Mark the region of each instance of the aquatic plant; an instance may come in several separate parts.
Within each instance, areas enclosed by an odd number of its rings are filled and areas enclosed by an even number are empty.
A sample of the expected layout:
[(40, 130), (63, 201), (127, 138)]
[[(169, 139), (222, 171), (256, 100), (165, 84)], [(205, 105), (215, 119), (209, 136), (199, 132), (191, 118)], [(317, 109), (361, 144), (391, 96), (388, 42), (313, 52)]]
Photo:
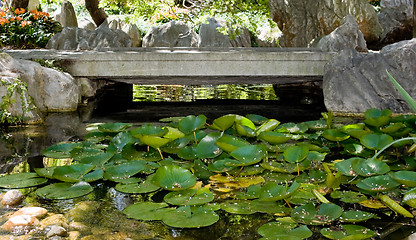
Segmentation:
[[(372, 219), (397, 217), (412, 218), (416, 200), (415, 179), (416, 160), (413, 150), (416, 116), (412, 115), (393, 117), (391, 111), (373, 109), (366, 111), (364, 122), (346, 124), (338, 123), (327, 113), (327, 119), (297, 123), (281, 123), (275, 119), (269, 119), (256, 115), (241, 116), (233, 114), (223, 116), (208, 124), (204, 115), (162, 119), (160, 124), (135, 126), (125, 123), (108, 123), (91, 125), (82, 142), (64, 142), (49, 147), (43, 151), (44, 157), (71, 159), (72, 164), (35, 169), (35, 173), (22, 173), (0, 177), (0, 188), (38, 187), (35, 193), (39, 198), (56, 200), (79, 197), (91, 193), (98, 183), (115, 183), (115, 190), (128, 194), (148, 196), (122, 210), (128, 217), (144, 221), (155, 220), (175, 228), (198, 228), (215, 224), (224, 213), (246, 215), (257, 213), (274, 216), (275, 220), (260, 227), (257, 232), (266, 239), (285, 237), (292, 239), (305, 239), (315, 233), (333, 239), (366, 239), (376, 235), (377, 229), (368, 229), (366, 223)], [(158, 201), (151, 199), (156, 194), (163, 197)]]

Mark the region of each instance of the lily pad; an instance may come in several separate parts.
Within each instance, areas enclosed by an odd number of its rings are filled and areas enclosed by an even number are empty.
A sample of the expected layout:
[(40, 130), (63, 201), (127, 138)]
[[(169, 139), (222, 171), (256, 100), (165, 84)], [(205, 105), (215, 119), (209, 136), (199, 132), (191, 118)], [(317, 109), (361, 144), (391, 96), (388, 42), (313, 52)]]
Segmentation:
[(260, 133), (258, 137), (258, 138), (267, 142), (271, 144), (276, 145), (287, 142), (289, 140), (292, 138), (292, 135), (291, 135), (284, 133), (277, 132), (271, 131), (265, 131), (261, 133)]
[(71, 199), (83, 196), (88, 194), (92, 192), (93, 191), (93, 187), (91, 185), (86, 182), (80, 182), (76, 183), (56, 183), (37, 189), (35, 192), (36, 195), (42, 198), (48, 199), (59, 200)]
[(217, 144), (216, 146), (216, 142), (222, 135), (222, 134), (218, 132), (212, 132), (214, 133), (210, 133), (203, 138), (198, 144), (195, 149), (196, 153), (196, 155), (199, 159), (214, 158), (218, 156), (222, 153), (222, 149), (220, 149)]
[(372, 213), (366, 212), (365, 211), (351, 210), (352, 211), (347, 211), (343, 212), (341, 217), (340, 218), (341, 221), (346, 222), (354, 223), (359, 222), (366, 221), (375, 217), (376, 217), (376, 215)]
[(14, 189), (32, 187), (40, 185), (45, 183), (49, 180), (46, 178), (41, 177), (36, 173), (32, 173), (28, 172), (26, 173), (20, 173), (8, 175), (1, 176), (0, 179), (0, 187), (3, 188), (9, 188)]
[(323, 133), (323, 135), (322, 136), (331, 141), (338, 142), (346, 140), (350, 137), (350, 135), (345, 133), (338, 129), (326, 129)]
[(325, 228), (321, 229), (320, 233), (327, 238), (332, 239), (358, 240), (363, 239), (368, 239), (377, 236), (375, 232), (367, 228), (357, 225), (342, 225), (338, 228)]
[(47, 148), (42, 151), (42, 154), (47, 157), (60, 159), (67, 158), (71, 158), (71, 151), (77, 147), (81, 146), (81, 143), (74, 143), (70, 142), (72, 143), (61, 143), (54, 145), (51, 146)]
[(369, 134), (365, 135), (360, 138), (360, 142), (366, 147), (370, 149), (376, 150), (380, 150), (382, 149), (389, 144), (393, 142), (393, 138), (389, 135), (385, 134)]
[(288, 148), (283, 152), (283, 153), (285, 160), (290, 163), (297, 163), (302, 161), (305, 160), (308, 155), (309, 151), (309, 148), (306, 146), (292, 146)]
[(125, 193), (133, 194), (137, 194), (148, 193), (156, 191), (160, 189), (160, 186), (156, 185), (152, 183), (154, 175), (155, 174), (152, 174), (147, 177), (145, 181), (141, 182), (135, 182), (126, 184), (122, 183), (118, 183), (115, 187), (116, 190)]
[(308, 238), (312, 236), (313, 232), (305, 225), (299, 226), (301, 227), (297, 227), (296, 228), (297, 224), (289, 223), (274, 222), (270, 222), (259, 227), (259, 229), (257, 230), (259, 234), (263, 236), (263, 239), (272, 240), (279, 240), (283, 239), (288, 240), (300, 240)]
[(367, 177), (375, 175), (381, 175), (386, 173), (390, 171), (390, 167), (384, 162), (380, 160), (371, 158), (366, 160), (357, 158), (352, 163), (352, 168), (354, 172), (361, 176)]
[(403, 202), (410, 206), (414, 208), (416, 208), (416, 188), (414, 188), (405, 193), (403, 198)]
[(237, 149), (237, 148), (245, 146), (250, 145), (249, 143), (241, 138), (225, 134), (218, 138), (215, 144), (223, 150), (227, 152), (231, 152)]
[(266, 152), (262, 146), (258, 145), (249, 145), (241, 147), (240, 147), (230, 153), (230, 155), (236, 159), (240, 162), (237, 166), (246, 166), (254, 164), (259, 162), (266, 156)]
[(102, 132), (106, 132), (115, 133), (121, 132), (131, 127), (133, 125), (129, 123), (104, 123), (99, 125), (98, 126), (98, 130)]
[(132, 160), (125, 163), (109, 166), (105, 168), (104, 177), (105, 179), (113, 181), (118, 182), (122, 181), (146, 169), (146, 163), (145, 161), (137, 160)]
[(361, 193), (352, 191), (333, 191), (330, 196), (335, 199), (340, 199), (340, 201), (347, 203), (359, 203), (363, 201), (367, 200), (367, 197)]
[(370, 109), (365, 112), (365, 118), (364, 123), (371, 126), (378, 127), (383, 126), (389, 123), (390, 119), (391, 119), (392, 111), (387, 109), (383, 110), (375, 109)]
[(202, 227), (209, 226), (215, 223), (219, 220), (219, 216), (213, 211), (210, 211), (205, 208), (201, 207), (196, 208), (195, 210), (191, 212), (191, 208), (188, 206), (183, 206), (185, 207), (180, 207), (173, 211), (164, 214), (162, 221), (167, 225), (171, 227), (182, 228), (198, 228)]
[(167, 190), (175, 191), (182, 190), (192, 187), (196, 184), (196, 177), (188, 170), (184, 168), (178, 166), (172, 165), (162, 166), (157, 170), (153, 179), (153, 183)]
[(175, 211), (175, 209), (171, 208), (167, 208), (169, 204), (165, 203), (144, 202), (141, 202), (130, 205), (123, 210), (123, 213), (127, 215), (127, 217), (132, 218), (139, 220), (161, 220), (164, 216), (164, 214)]
[(378, 176), (374, 176), (360, 180), (356, 185), (359, 188), (367, 191), (374, 192), (384, 192), (392, 190), (398, 187), (400, 184), (394, 180), (388, 175), (380, 175)]
[(80, 160), (80, 163), (94, 165), (98, 167), (103, 167), (105, 163), (107, 163), (114, 155), (114, 153), (113, 153), (105, 152), (107, 153), (102, 153), (97, 155), (85, 157)]
[(271, 182), (267, 183), (261, 188), (259, 196), (259, 200), (264, 201), (276, 201), (280, 200), (285, 199), (291, 196), (300, 186), (295, 180), (292, 185), (290, 187), (286, 185), (287, 186), (280, 185), (276, 183)]
[(80, 163), (78, 164), (74, 164), (67, 166), (59, 166), (54, 169), (53, 176), (55, 179), (66, 182), (77, 182), (81, 180), (83, 176), (87, 174), (89, 172), (96, 167), (93, 165)]
[(236, 118), (236, 115), (232, 114), (229, 114), (215, 119), (210, 127), (217, 130), (224, 131), (231, 127), (234, 123)]
[(318, 209), (318, 211), (312, 203), (308, 203), (308, 204), (301, 206), (296, 207), (291, 214), (292, 219), (297, 222), (309, 225), (320, 225), (329, 224), (333, 221), (337, 219), (341, 216), (343, 211), (342, 208), (337, 205), (330, 203), (322, 203)]
[(178, 126), (180, 131), (186, 134), (188, 134), (196, 131), (204, 127), (206, 123), (206, 116), (202, 115), (195, 116), (191, 115), (186, 117), (185, 117), (180, 120)]
[(399, 171), (395, 172), (390, 174), (390, 175), (393, 179), (401, 184), (405, 185), (407, 187), (416, 187), (416, 172), (412, 171)]
[(274, 119), (269, 119), (261, 125), (255, 129), (255, 132), (257, 136), (261, 134), (263, 132), (268, 131), (272, 131), (281, 123), (278, 120)]
[(180, 205), (178, 206), (187, 205), (199, 205), (204, 204), (210, 202), (214, 200), (214, 195), (210, 192), (208, 188), (202, 188), (200, 189), (190, 189), (179, 191), (171, 192), (166, 195), (165, 194), (164, 201), (166, 202), (173, 205)]

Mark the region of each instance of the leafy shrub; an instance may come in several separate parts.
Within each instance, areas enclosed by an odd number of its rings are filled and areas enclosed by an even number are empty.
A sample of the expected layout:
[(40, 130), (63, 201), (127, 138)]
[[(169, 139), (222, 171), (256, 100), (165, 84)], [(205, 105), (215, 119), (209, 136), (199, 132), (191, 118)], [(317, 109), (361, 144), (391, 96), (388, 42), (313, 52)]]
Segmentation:
[(0, 36), (2, 48), (4, 45), (19, 48), (40, 48), (45, 47), (49, 39), (56, 33), (62, 30), (61, 25), (50, 17), (48, 13), (35, 10), (27, 12), (23, 9), (15, 9), (12, 14), (2, 10), (0, 12)]

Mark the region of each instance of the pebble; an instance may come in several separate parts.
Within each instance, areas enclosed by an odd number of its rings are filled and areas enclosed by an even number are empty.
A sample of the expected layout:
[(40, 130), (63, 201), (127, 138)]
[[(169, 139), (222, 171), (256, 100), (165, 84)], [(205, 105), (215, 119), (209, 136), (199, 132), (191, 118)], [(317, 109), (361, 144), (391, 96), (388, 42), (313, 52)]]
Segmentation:
[(90, 230), (88, 226), (80, 222), (71, 222), (69, 225), (69, 229), (72, 231), (76, 231), (85, 232)]
[(76, 240), (80, 238), (81, 234), (79, 231), (71, 231), (69, 232), (68, 233), (68, 240)]
[(4, 195), (1, 201), (2, 204), (8, 206), (13, 206), (18, 205), (23, 201), (24, 197), (24, 195), (18, 190), (8, 190)]
[(47, 239), (48, 238), (51, 238), (55, 236), (66, 236), (67, 234), (67, 233), (66, 229), (60, 226), (56, 225), (53, 225), (46, 227), (49, 228), (46, 234)]
[(39, 207), (24, 207), (13, 213), (11, 217), (13, 217), (21, 215), (28, 215), (33, 216), (37, 218), (41, 218), (47, 214), (48, 212), (45, 208)]
[(63, 214), (54, 214), (52, 215), (47, 217), (41, 221), (40, 222), (42, 228), (45, 228), (46, 226), (53, 225), (57, 225), (67, 229), (68, 227), (67, 219), (65, 218)]
[(12, 217), (5, 223), (1, 226), (2, 229), (8, 232), (14, 232), (25, 233), (29, 231), (39, 224), (39, 220), (36, 217), (28, 215), (17, 215), (19, 216)]

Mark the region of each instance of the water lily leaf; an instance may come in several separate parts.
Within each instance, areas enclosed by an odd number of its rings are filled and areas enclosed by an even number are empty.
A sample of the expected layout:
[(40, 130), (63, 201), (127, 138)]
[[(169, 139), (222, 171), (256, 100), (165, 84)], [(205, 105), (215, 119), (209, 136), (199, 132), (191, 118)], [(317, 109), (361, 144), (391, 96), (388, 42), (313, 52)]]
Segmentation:
[(340, 201), (347, 203), (359, 203), (364, 201), (368, 198), (364, 195), (358, 192), (350, 191), (333, 191), (330, 196), (335, 199), (340, 199)]
[(366, 129), (365, 130), (363, 129), (347, 129), (345, 132), (349, 135), (355, 138), (359, 139), (363, 136), (374, 132), (371, 131)]
[(374, 155), (374, 152), (366, 148), (362, 145), (357, 143), (354, 143), (350, 144), (344, 144), (343, 146), (345, 151), (350, 154), (361, 157), (368, 158)]
[(369, 134), (362, 136), (360, 139), (361, 144), (370, 149), (376, 150), (380, 150), (382, 149), (389, 144), (393, 142), (393, 138), (389, 135), (385, 134)]
[(383, 192), (390, 191), (398, 187), (400, 184), (394, 180), (388, 175), (380, 175), (378, 176), (374, 176), (360, 180), (356, 185), (359, 188), (367, 191), (374, 192)]
[(349, 210), (351, 211), (347, 211), (343, 212), (341, 217), (340, 218), (341, 221), (346, 222), (354, 223), (357, 222), (366, 221), (375, 217), (377, 216), (375, 214), (363, 211), (353, 210)]
[(403, 202), (410, 206), (410, 207), (415, 208), (416, 208), (416, 188), (414, 188), (410, 190), (404, 194), (403, 198)]
[(352, 168), (358, 175), (366, 177), (374, 175), (381, 175), (386, 173), (390, 171), (390, 167), (384, 162), (380, 160), (371, 158), (366, 160), (357, 158), (352, 162)]
[(254, 201), (242, 200), (232, 200), (226, 201), (220, 204), (221, 208), (225, 211), (234, 214), (245, 214), (243, 215), (253, 214), (259, 212), (264, 213), (284, 216), (288, 214), (291, 210), (290, 208), (284, 207), (284, 205), (276, 202), (267, 202), (255, 200)]
[(166, 129), (168, 130), (166, 134), (163, 135), (163, 137), (171, 140), (171, 141), (176, 139), (181, 138), (185, 136), (186, 135), (179, 130), (179, 129), (167, 126), (164, 128), (162, 129)]
[(216, 140), (216, 145), (222, 149), (227, 152), (231, 152), (237, 149), (237, 148), (245, 146), (250, 145), (248, 142), (240, 138), (233, 136), (225, 134)]
[(354, 157), (352, 158), (346, 159), (341, 161), (337, 161), (334, 165), (334, 168), (338, 171), (340, 171), (343, 175), (348, 176), (356, 176), (358, 175), (354, 170), (352, 166), (354, 162), (359, 161), (364, 161), (364, 159), (356, 157)]
[(183, 205), (199, 205), (204, 204), (210, 202), (214, 200), (214, 195), (210, 192), (208, 188), (202, 188), (200, 189), (188, 189), (180, 191), (172, 192), (168, 193), (164, 198), (164, 201), (170, 204), (182, 206)]
[(219, 159), (221, 160), (216, 160), (208, 165), (208, 170), (219, 173), (226, 172), (227, 172), (235, 168), (240, 163), (238, 160), (232, 159)]
[(263, 168), (259, 165), (251, 165), (249, 166), (245, 166), (242, 170), (241, 168), (235, 169), (230, 170), (228, 173), (234, 176), (248, 176), (261, 174), (265, 169)]
[(102, 132), (115, 133), (121, 132), (131, 127), (133, 125), (129, 123), (103, 123), (98, 125), (98, 130)]
[(147, 177), (145, 181), (141, 182), (127, 183), (128, 184), (122, 183), (118, 183), (115, 187), (116, 190), (124, 193), (135, 194), (140, 194), (154, 192), (160, 189), (161, 188), (157, 185), (153, 184), (153, 180), (154, 174), (152, 174)]
[(114, 155), (114, 153), (105, 152), (97, 155), (85, 157), (80, 160), (80, 163), (87, 164), (95, 165), (97, 167), (103, 167)]
[(196, 153), (196, 156), (200, 159), (212, 158), (216, 158), (218, 156), (222, 153), (222, 149), (220, 149), (217, 144), (216, 146), (216, 142), (222, 135), (222, 134), (218, 132), (212, 132), (205, 136), (198, 144), (195, 149)]
[(368, 199), (366, 200), (358, 203), (361, 205), (368, 208), (377, 209), (381, 209), (386, 208), (388, 207), (381, 202), (381, 201), (374, 199)]
[(322, 203), (317, 211), (312, 203), (308, 203), (308, 204), (301, 206), (296, 207), (291, 213), (291, 217), (294, 221), (305, 224), (310, 225), (319, 225), (328, 224), (335, 220), (341, 216), (343, 211), (342, 208), (337, 205), (330, 203)]
[(196, 116), (191, 115), (186, 117), (185, 117), (180, 120), (178, 126), (180, 131), (186, 134), (188, 134), (196, 131), (204, 127), (206, 123), (206, 119), (207, 119), (204, 115), (200, 115)]
[(258, 145), (248, 145), (246, 146), (240, 147), (230, 153), (230, 155), (239, 161), (240, 161), (239, 166), (246, 166), (254, 164), (259, 162), (266, 156), (266, 152), (262, 146)]
[(257, 125), (260, 125), (264, 123), (269, 119), (260, 115), (254, 114), (247, 114), (245, 117), (247, 118)]
[(81, 159), (88, 157), (96, 156), (101, 154), (105, 152), (100, 149), (87, 147), (75, 147), (71, 152), (71, 157), (75, 160), (81, 161)]
[(162, 166), (157, 170), (153, 179), (153, 183), (163, 188), (168, 190), (175, 191), (187, 189), (195, 185), (196, 183), (196, 177), (188, 170), (184, 168), (178, 166), (172, 165)]
[(269, 119), (260, 126), (256, 128), (255, 132), (257, 136), (261, 134), (262, 132), (267, 131), (272, 131), (281, 123), (278, 120), (274, 119)]
[(195, 145), (189, 145), (191, 146), (187, 146), (181, 149), (177, 152), (178, 157), (185, 160), (193, 160), (197, 158), (196, 148)]
[[(239, 124), (241, 123), (236, 123), (235, 126), (236, 129), (238, 134), (241, 136), (250, 137), (255, 137), (256, 135), (255, 130), (247, 126), (243, 125)], [(254, 127), (254, 124), (253, 125)]]
[(76, 183), (56, 183), (40, 188), (35, 191), (35, 194), (40, 197), (45, 199), (62, 200), (75, 198), (83, 196), (88, 194), (92, 192), (93, 191), (93, 187), (91, 185), (86, 182), (80, 182)]
[(54, 169), (53, 178), (54, 178), (61, 181), (68, 182), (77, 182), (81, 180), (83, 176), (92, 170), (95, 166), (90, 164), (86, 164), (81, 163), (77, 164), (73, 164), (68, 166), (59, 166)]
[(322, 136), (327, 139), (331, 141), (338, 142), (346, 140), (350, 137), (350, 135), (341, 131), (340, 129), (327, 129), (323, 132)]
[(210, 175), (211, 176), (215, 174), (211, 171), (209, 169), (206, 164), (199, 159), (198, 159), (194, 161), (194, 173), (197, 178), (202, 179), (204, 180), (209, 179)]
[(227, 212), (234, 214), (244, 214), (244, 215), (248, 214), (252, 214), (256, 212), (255, 210), (251, 209), (251, 202), (253, 201), (243, 200), (239, 200), (235, 201), (227, 201), (223, 202), (220, 204), (221, 208), (222, 209)]
[(320, 233), (327, 238), (332, 239), (357, 240), (364, 239), (368, 239), (377, 235), (376, 234), (375, 232), (367, 228), (357, 225), (342, 225), (338, 228), (325, 228), (321, 229)]
[(45, 156), (51, 158), (61, 159), (66, 158), (71, 158), (71, 151), (75, 148), (81, 146), (81, 143), (77, 142), (76, 143), (70, 142), (72, 143), (61, 143), (54, 145), (51, 146), (43, 150), (42, 153)]
[(174, 211), (164, 214), (162, 221), (167, 225), (171, 227), (182, 228), (198, 228), (202, 227), (209, 226), (215, 223), (219, 220), (219, 216), (213, 211), (210, 211), (202, 207), (197, 207), (192, 213), (189, 206), (185, 206), (178, 208)]
[(295, 163), (277, 162), (272, 161), (266, 162), (262, 162), (260, 165), (264, 168), (273, 171), (283, 173), (291, 173), (300, 172), (305, 170), (311, 165), (311, 161), (307, 159), (299, 163)]
[(145, 161), (137, 160), (132, 160), (125, 163), (109, 166), (105, 168), (104, 177), (105, 179), (113, 181), (118, 182), (122, 181), (146, 169), (146, 163)]
[(144, 125), (130, 131), (130, 133), (133, 137), (138, 138), (145, 135), (150, 136), (161, 137), (168, 133), (169, 129), (161, 127), (161, 126)]
[(146, 135), (139, 135), (138, 137), (141, 142), (156, 149), (157, 149), (166, 144), (171, 140), (169, 139), (156, 136)]
[(388, 109), (383, 110), (375, 109), (368, 109), (365, 113), (365, 118), (364, 123), (371, 126), (378, 127), (383, 126), (389, 123), (390, 119), (391, 119), (392, 111)]
[(302, 161), (305, 160), (308, 155), (309, 151), (309, 148), (306, 146), (292, 146), (284, 150), (283, 155), (286, 161), (290, 163), (297, 163)]
[(36, 168), (34, 168), (34, 171), (41, 177), (45, 177), (51, 179), (53, 179), (53, 175), (54, 169), (57, 167), (55, 166), (51, 166), (53, 167)]
[(223, 176), (219, 174), (210, 177), (210, 182), (212, 186), (213, 184), (213, 189), (216, 190), (215, 186), (222, 186), (230, 190), (244, 188), (254, 185), (266, 182), (265, 181), (261, 176), (236, 177), (230, 176)]
[(263, 236), (263, 239), (272, 240), (278, 240), (282, 239), (289, 240), (300, 240), (308, 238), (312, 236), (313, 232), (305, 225), (296, 228), (297, 224), (289, 223), (274, 222), (270, 222), (259, 227), (259, 229), (257, 230), (259, 234)]
[(182, 137), (169, 142), (161, 148), (163, 151), (168, 153), (175, 154), (181, 149), (189, 144), (191, 140), (190, 139), (186, 137)]
[(6, 175), (0, 177), (0, 187), (3, 188), (12, 188), (10, 189), (24, 188), (37, 186), (45, 183), (49, 180), (48, 179), (41, 177), (36, 173), (32, 173), (29, 172), (25, 173), (21, 173)]
[(407, 187), (416, 187), (416, 172), (412, 171), (399, 171), (395, 172), (390, 174), (390, 175), (393, 179), (401, 184), (405, 185)]
[(279, 125), (278, 129), (275, 131), (282, 132), (286, 132), (294, 134), (301, 134), (306, 132), (307, 130), (308, 132), (308, 125), (304, 123), (293, 123), (289, 122), (291, 123), (286, 123)]
[(173, 212), (176, 210), (173, 208), (167, 208), (169, 204), (165, 203), (144, 202), (140, 202), (131, 205), (127, 207), (123, 210), (123, 213), (126, 214), (128, 218), (133, 218), (139, 220), (162, 220), (165, 214), (170, 213), (168, 212)]
[(394, 122), (396, 123), (391, 123), (388, 125), (380, 129), (380, 131), (384, 133), (389, 134), (397, 132), (401, 129), (403, 129), (407, 127), (404, 123), (400, 122)]
[(81, 179), (81, 181), (90, 182), (98, 181), (98, 180), (102, 179), (104, 175), (104, 171), (100, 168), (97, 169), (92, 171), (84, 175)]
[(295, 180), (292, 185), (290, 187), (286, 185), (287, 186), (280, 185), (276, 183), (272, 182), (269, 182), (264, 185), (261, 189), (259, 193), (259, 200), (264, 201), (276, 201), (288, 198), (297, 190), (300, 186)]
[(309, 129), (316, 130), (316, 131), (323, 130), (328, 128), (327, 125), (327, 124), (326, 120), (320, 119), (322, 120), (314, 120), (305, 122), (306, 126), (307, 125)]
[(226, 130), (231, 127), (234, 123), (236, 118), (236, 115), (234, 114), (229, 114), (218, 118), (214, 120), (210, 127), (211, 128), (219, 130), (224, 132)]
[(292, 135), (287, 134), (278, 132), (270, 131), (264, 131), (258, 135), (258, 138), (267, 142), (271, 144), (276, 145), (287, 142), (289, 140), (292, 138)]

